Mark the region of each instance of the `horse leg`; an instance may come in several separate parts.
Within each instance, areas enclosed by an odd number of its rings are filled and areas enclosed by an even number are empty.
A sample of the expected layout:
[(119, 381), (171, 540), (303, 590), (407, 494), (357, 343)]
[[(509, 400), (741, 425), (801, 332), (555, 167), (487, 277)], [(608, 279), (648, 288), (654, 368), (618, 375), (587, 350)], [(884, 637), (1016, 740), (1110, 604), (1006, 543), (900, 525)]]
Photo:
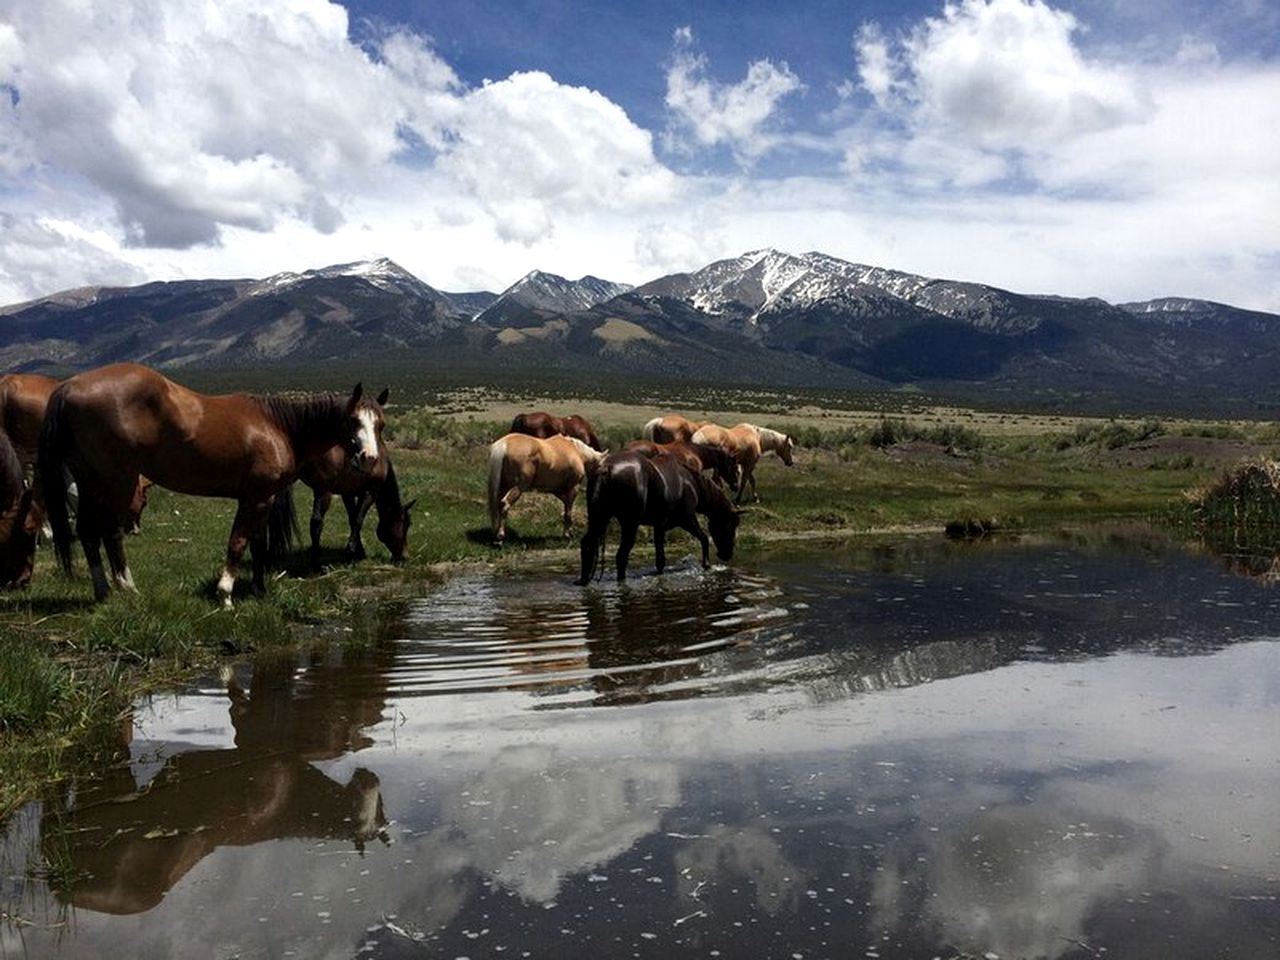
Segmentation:
[(357, 495), (348, 494), (343, 496), (344, 505), (348, 514), (349, 528), (349, 539), (344, 551), (349, 558), (357, 561), (365, 559), (366, 555), (362, 540), (362, 527), (368, 512), (373, 503), (373, 496), (367, 492)]
[[(251, 539), (255, 540), (253, 553), (255, 590), (265, 578), (265, 560), (266, 548), (265, 523), (267, 515), (267, 505), (241, 500), (232, 525), (227, 548), (225, 563), (217, 585), (218, 592), (222, 598), (224, 607), (231, 608), (234, 585), (240, 562)], [(258, 543), (259, 536), (261, 540), (261, 550)]]
[(76, 531), (82, 545), (91, 577), (95, 601), (103, 601), (109, 596), (110, 588), (103, 567), (101, 552), (102, 508), (94, 497), (82, 491), (77, 505), (76, 522)]
[(332, 501), (332, 494), (315, 491), (313, 495), (313, 506), (309, 525), (311, 541), (310, 558), (313, 569), (319, 569), (320, 563), (321, 540), (325, 518)]
[(250, 528), (250, 545), (252, 565), (252, 588), (255, 597), (263, 597), (266, 593), (266, 573), (268, 562), (268, 519), (274, 497), (263, 503), (255, 505)]
[(620, 521), (620, 544), (616, 556), (617, 581), (621, 584), (625, 579), (626, 569), (630, 553), (636, 541), (639, 523), (631, 521), (624, 522)]
[(564, 506), (563, 523), (563, 535), (565, 539), (569, 539), (572, 534), (572, 509), (574, 501), (576, 497), (577, 488), (576, 485), (565, 493), (558, 495)]
[(741, 473), (737, 493), (735, 499), (735, 504), (741, 503), (745, 491), (749, 480), (754, 488), (753, 467), (741, 466)]
[(498, 525), (494, 538), (500, 543), (506, 540), (506, 518), (515, 502), (520, 498), (522, 491), (519, 486), (514, 486), (500, 498)]
[(680, 522), (679, 526), (697, 539), (701, 546), (702, 556), (702, 566), (705, 570), (710, 567), (709, 552), (710, 545), (708, 536), (702, 528), (695, 514), (692, 514)]
[(653, 536), (656, 559), (656, 573), (663, 574), (666, 562), (665, 553), (665, 537), (666, 529), (660, 526), (655, 526)]
[(124, 541), (125, 531), (123, 527), (113, 524), (104, 533), (104, 544), (115, 584), (118, 589), (126, 590), (137, 593), (137, 589), (128, 566), (124, 550)]

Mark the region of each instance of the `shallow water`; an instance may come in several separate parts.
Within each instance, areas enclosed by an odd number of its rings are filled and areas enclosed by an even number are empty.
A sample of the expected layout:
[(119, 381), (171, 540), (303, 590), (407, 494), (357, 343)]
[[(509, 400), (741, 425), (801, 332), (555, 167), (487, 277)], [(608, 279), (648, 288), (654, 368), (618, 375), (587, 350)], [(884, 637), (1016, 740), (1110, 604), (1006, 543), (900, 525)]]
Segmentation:
[[(367, 649), (239, 666), (230, 679), (139, 704), (115, 769), (22, 812), (4, 839), (0, 905), (14, 921), (0, 927), (3, 956), (420, 957), (498, 956), (949, 957), (959, 953), (1005, 957), (1278, 957), (1280, 945), (1280, 590), (1230, 573), (1220, 564), (1141, 536), (969, 545), (910, 540), (859, 548), (825, 546), (745, 552), (732, 567), (703, 572), (684, 562), (664, 576), (576, 589), (565, 575), (464, 573), (428, 595), (389, 611), (384, 642)], [(49, 885), (27, 877), (27, 860), (44, 856), (54, 867)]]

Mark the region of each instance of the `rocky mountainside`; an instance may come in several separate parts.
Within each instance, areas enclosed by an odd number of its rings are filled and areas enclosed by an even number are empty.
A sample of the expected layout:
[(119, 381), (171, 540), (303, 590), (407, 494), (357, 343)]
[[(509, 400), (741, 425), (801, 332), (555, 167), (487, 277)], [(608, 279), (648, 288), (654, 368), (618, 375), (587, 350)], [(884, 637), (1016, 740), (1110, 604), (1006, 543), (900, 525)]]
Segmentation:
[(1100, 300), (1021, 294), (977, 283), (934, 279), (811, 253), (798, 256), (762, 249), (632, 288), (591, 277), (573, 281), (536, 270), (500, 294), (440, 292), (385, 258), (253, 280), (178, 281), (127, 288), (83, 288), (0, 310), (0, 363), (5, 367), (84, 366), (127, 358), (166, 367), (340, 361), (391, 354), (423, 364), (609, 371), (710, 380), (875, 388), (908, 384), (969, 399), (1082, 407), (1124, 403), (1235, 404), (1237, 408), (1280, 401), (1280, 317), (1206, 301), (1172, 298), (1115, 305)]
[(495, 327), (510, 326), (519, 327), (536, 324), (551, 317), (584, 311), (630, 290), (630, 285), (611, 282), (590, 276), (571, 281), (557, 275), (535, 270), (523, 277), (501, 294), (476, 317), (481, 322)]

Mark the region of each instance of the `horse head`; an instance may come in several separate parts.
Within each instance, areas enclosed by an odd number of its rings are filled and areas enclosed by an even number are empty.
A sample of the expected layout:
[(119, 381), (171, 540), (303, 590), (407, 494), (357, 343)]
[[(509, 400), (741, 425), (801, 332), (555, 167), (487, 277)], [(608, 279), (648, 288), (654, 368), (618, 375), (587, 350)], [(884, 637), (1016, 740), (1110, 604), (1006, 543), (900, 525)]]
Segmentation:
[(407, 545), (408, 533), (412, 520), (411, 511), (416, 502), (416, 498), (384, 514), (380, 512), (376, 532), (378, 538), (387, 548), (394, 563), (402, 563), (405, 559)]
[[(376, 464), (379, 456), (381, 437), (385, 422), (383, 411), (380, 403), (364, 398), (362, 384), (357, 383), (346, 405), (342, 444), (352, 468), (362, 473), (367, 472)], [(384, 390), (383, 397), (389, 392)]]
[(717, 558), (725, 562), (731, 561), (733, 555), (740, 518), (744, 511), (737, 509), (719, 489), (699, 476), (702, 487), (702, 498), (706, 508), (705, 512), (708, 519), (708, 530), (716, 549)]
[(29, 583), (33, 572), (37, 536), (43, 521), (39, 508), (33, 505), (32, 489), (25, 489), (14, 506), (0, 515), (0, 586), (24, 586)]

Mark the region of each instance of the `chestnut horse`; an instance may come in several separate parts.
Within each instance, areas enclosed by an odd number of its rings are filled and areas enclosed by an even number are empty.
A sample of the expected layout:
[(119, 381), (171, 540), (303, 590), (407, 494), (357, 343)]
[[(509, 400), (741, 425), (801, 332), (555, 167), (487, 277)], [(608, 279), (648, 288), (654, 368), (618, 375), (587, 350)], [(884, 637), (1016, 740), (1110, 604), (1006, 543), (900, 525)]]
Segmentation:
[(751, 484), (754, 500), (759, 500), (754, 473), (755, 466), (764, 452), (775, 452), (787, 467), (792, 466), (794, 444), (790, 436), (774, 430), (747, 423), (741, 423), (729, 428), (710, 423), (701, 427), (694, 435), (694, 442), (712, 444), (724, 450), (734, 457), (742, 471), (735, 502), (741, 502), (748, 480)]
[(653, 526), (657, 573), (665, 569), (665, 535), (669, 529), (684, 528), (701, 544), (703, 568), (709, 567), (709, 541), (697, 518), (697, 513), (705, 513), (719, 559), (728, 562), (732, 557), (740, 513), (714, 484), (699, 472), (687, 468), (676, 456), (667, 453), (649, 457), (636, 450), (625, 450), (604, 459), (588, 486), (588, 527), (580, 543), (581, 563), (578, 585), (588, 585), (604, 550), (605, 534), (610, 521), (617, 516), (621, 531), (616, 559), (617, 581), (624, 582), (629, 558), (640, 524)]
[(15, 373), (0, 376), (0, 428), (5, 431), (16, 450), (24, 467), (29, 469), (35, 461), (37, 452), (40, 431), (49, 397), (59, 385), (58, 379), (38, 374)]
[(562, 418), (542, 411), (518, 414), (513, 421), (509, 432), (523, 434), (543, 439), (558, 435), (573, 437), (581, 441), (597, 451), (601, 451), (602, 447), (590, 423), (584, 418), (576, 414), (567, 416)]
[(0, 429), (0, 586), (25, 586), (30, 580), (33, 568), (37, 533), (40, 525), (37, 511), (32, 508), (32, 491), (26, 486), (20, 456), (4, 430)]
[(678, 414), (670, 414), (665, 416), (653, 418), (643, 426), (642, 435), (644, 439), (658, 443), (665, 443), (677, 441), (691, 441), (698, 429), (711, 421), (692, 421)]
[[(361, 533), (364, 520), (371, 506), (376, 505), (378, 513), (377, 537), (387, 548), (394, 563), (401, 563), (405, 558), (408, 530), (411, 523), (411, 510), (416, 500), (402, 504), (396, 475), (384, 443), (379, 437), (377, 462), (367, 470), (356, 470), (350, 465), (345, 451), (340, 444), (332, 447), (322, 456), (303, 465), (298, 478), (313, 490), (314, 497), (310, 522), (311, 560), (313, 566), (319, 567), (320, 543), (325, 517), (335, 493), (342, 497), (349, 521), (349, 537), (344, 552), (351, 560), (362, 560), (366, 556)], [(376, 399), (379, 406), (385, 406), (390, 392), (385, 388)]]
[(732, 456), (718, 447), (708, 444), (696, 444), (685, 441), (675, 441), (668, 443), (657, 443), (645, 440), (634, 440), (627, 443), (624, 449), (636, 451), (650, 457), (662, 454), (669, 454), (674, 456), (690, 469), (700, 473), (710, 468), (717, 482), (736, 491), (741, 470)]
[[(76, 526), (92, 576), (95, 598), (104, 599), (110, 590), (99, 551), (104, 544), (116, 587), (136, 590), (125, 556), (122, 536), (129, 503), (143, 472), (156, 484), (181, 493), (236, 499), (238, 504), (217, 589), (229, 607), (237, 569), (247, 545), (252, 547), (254, 591), (264, 593), (269, 513), (276, 495), (287, 489), (302, 468), (339, 443), (357, 469), (369, 469), (376, 462), (384, 415), (377, 403), (364, 398), (359, 383), (348, 398), (336, 394), (202, 395), (171, 381), (152, 369), (134, 364), (114, 364), (74, 376), (62, 384), (51, 396), (39, 443), (40, 476), (59, 560), (66, 571), (71, 569), (71, 536), (66, 497), (65, 465), (80, 488)], [(288, 529), (273, 532), (288, 539)]]
[(564, 506), (563, 520), (565, 537), (569, 537), (572, 524), (571, 511), (578, 488), (589, 471), (593, 471), (604, 455), (577, 438), (560, 435), (542, 439), (518, 433), (509, 433), (491, 445), (489, 458), (488, 499), (489, 514), (496, 542), (502, 542), (506, 536), (505, 522), (510, 509), (525, 491), (549, 492), (561, 500)]

